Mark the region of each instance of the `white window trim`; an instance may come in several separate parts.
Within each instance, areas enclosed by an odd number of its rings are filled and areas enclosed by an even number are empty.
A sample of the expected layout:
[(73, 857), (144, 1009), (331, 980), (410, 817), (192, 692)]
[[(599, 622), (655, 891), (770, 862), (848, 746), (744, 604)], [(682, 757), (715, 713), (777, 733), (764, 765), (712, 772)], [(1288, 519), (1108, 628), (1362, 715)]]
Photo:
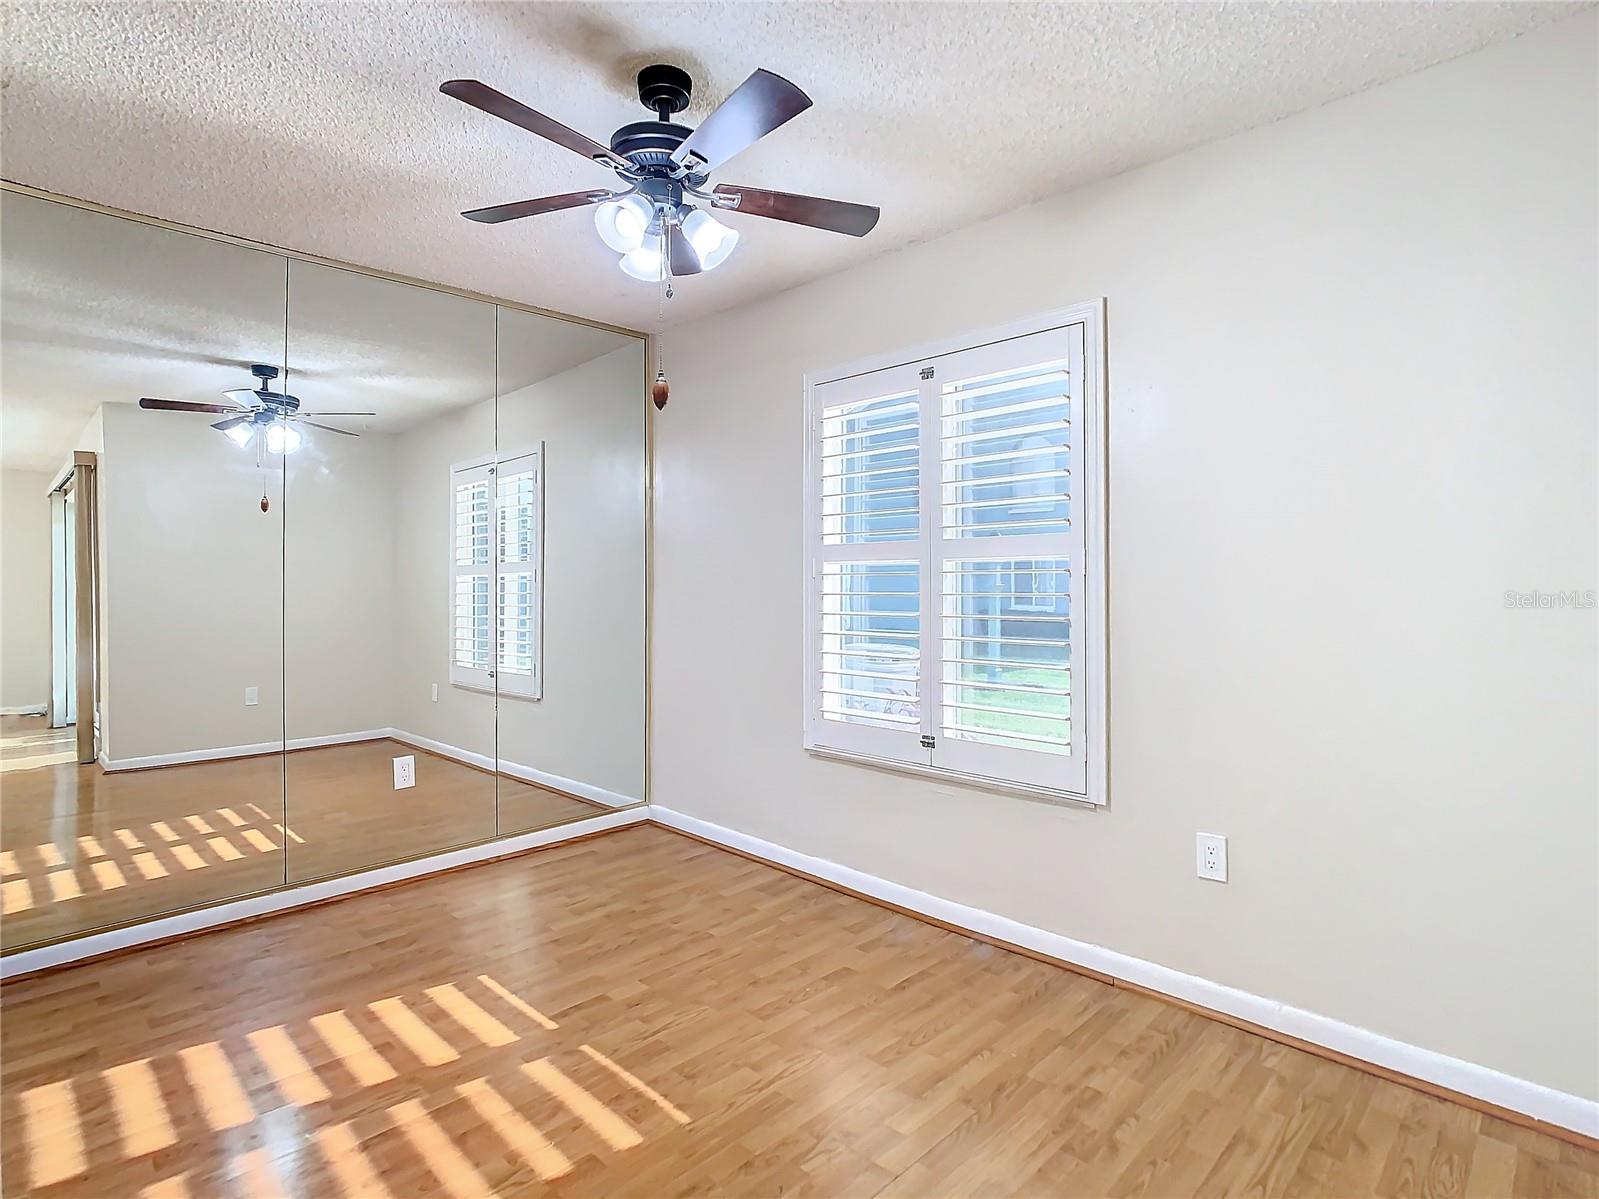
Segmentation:
[[(875, 355), (804, 374), (804, 406), (801, 438), (804, 520), (801, 572), (804, 619), (801, 680), (804, 748), (813, 755), (1053, 802), (1104, 807), (1109, 801), (1108, 757), (1107, 434), (1105, 363), (1105, 301), (1101, 298), (902, 350)], [(1083, 516), (1086, 559), (1082, 566), (1083, 623), (1081, 671), (1073, 677), (1074, 698), (1081, 695), (1086, 778), (1085, 792), (1059, 790), (890, 759), (818, 743), (812, 730), (813, 680), (810, 664), (819, 659), (818, 605), (811, 602), (812, 574), (818, 567), (821, 502), (811, 434), (816, 420), (815, 388), (823, 384), (1042, 332), (1077, 325), (1083, 328), (1083, 394), (1080, 402), (1084, 479), (1072, 489)], [(934, 681), (924, 680), (923, 703), (933, 702)]]
[[(544, 441), (537, 441), (531, 448), (513, 453), (483, 456), (452, 464), (450, 469), (448, 542), (451, 567), (446, 584), (447, 644), (447, 673), (451, 686), (457, 689), (528, 701), (541, 701), (543, 688), (544, 606), (545, 478)], [(499, 570), (500, 566), (496, 539), (498, 498), (497, 484), (491, 488), (491, 536), (490, 593), (495, 610), (493, 620), (496, 668), (480, 680), (481, 671), (457, 665), (454, 655), (456, 572), (453, 566), (456, 548), (455, 478), (458, 474), (489, 467), (495, 468), (495, 480), (500, 465), (531, 457), (537, 463), (536, 488), (538, 521), (533, 566), (535, 575), (536, 621), (533, 633), (534, 672), (527, 684), (511, 687), (501, 686), (498, 665), (500, 646), (498, 635)]]

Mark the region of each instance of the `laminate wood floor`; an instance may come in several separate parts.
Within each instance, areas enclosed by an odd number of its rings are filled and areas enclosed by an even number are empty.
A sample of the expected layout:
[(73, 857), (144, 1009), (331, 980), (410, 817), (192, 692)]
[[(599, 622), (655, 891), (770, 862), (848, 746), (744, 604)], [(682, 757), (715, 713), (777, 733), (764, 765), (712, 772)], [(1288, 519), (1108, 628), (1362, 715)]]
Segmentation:
[(641, 827), (19, 982), (0, 989), (0, 1166), (6, 1196), (548, 1196), (1320, 1195), (1594, 1195), (1597, 1155), (1153, 1000), (955, 935), (655, 827)]
[[(580, 820), (608, 810), (597, 804), (474, 767), (392, 740), (376, 740), (273, 755), (115, 773), (76, 764), (71, 730), (50, 730), (43, 718), (4, 717), (0, 719), (0, 946), (8, 949), (312, 879), (345, 873), (474, 841)], [(397, 792), (392, 786), (392, 758), (401, 753), (416, 758), (416, 787)]]

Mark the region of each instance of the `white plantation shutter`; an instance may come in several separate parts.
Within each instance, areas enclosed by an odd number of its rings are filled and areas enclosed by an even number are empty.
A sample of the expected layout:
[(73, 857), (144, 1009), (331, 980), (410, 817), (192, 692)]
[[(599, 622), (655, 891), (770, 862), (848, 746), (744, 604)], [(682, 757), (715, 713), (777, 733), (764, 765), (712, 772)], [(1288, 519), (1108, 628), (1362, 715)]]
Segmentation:
[(1097, 414), (1085, 411), (1086, 326), (1068, 323), (812, 385), (808, 457), (807, 745), (1052, 794), (1088, 799), (1090, 751), (1102, 744), (1102, 733), (1090, 727), (1102, 678), (1101, 630), (1085, 636), (1090, 552), (1102, 553), (1087, 468), (1098, 473)]
[(811, 442), (814, 467), (810, 520), (818, 541), (809, 574), (813, 700), (808, 726), (814, 744), (907, 760), (927, 760), (922, 748), (924, 628), (921, 477), (923, 421), (917, 375), (903, 369), (817, 387)]
[(1073, 579), (1084, 558), (1083, 524), (1072, 501), (1073, 480), (1081, 477), (1082, 438), (1075, 436), (1073, 395), (1082, 375), (1081, 327), (1039, 333), (941, 357), (936, 363), (939, 428), (939, 531), (933, 547), (940, 588), (941, 691), (936, 724), (936, 763), (959, 772), (1076, 793), (1085, 791), (1084, 755), (1072, 728)]
[(452, 515), (450, 618), (450, 678), (452, 683), (493, 689), (493, 656), (492, 463), (454, 468), (451, 473)]
[(536, 450), (500, 461), (496, 472), (496, 524), (499, 668), (498, 683), (500, 692), (535, 698), (541, 694), (540, 662), (542, 611), (542, 451)]
[(538, 698), (541, 694), (543, 510), (542, 451), (542, 447), (494, 462), (466, 463), (451, 470), (455, 518), (452, 557), (452, 684), (495, 690), (502, 695)]

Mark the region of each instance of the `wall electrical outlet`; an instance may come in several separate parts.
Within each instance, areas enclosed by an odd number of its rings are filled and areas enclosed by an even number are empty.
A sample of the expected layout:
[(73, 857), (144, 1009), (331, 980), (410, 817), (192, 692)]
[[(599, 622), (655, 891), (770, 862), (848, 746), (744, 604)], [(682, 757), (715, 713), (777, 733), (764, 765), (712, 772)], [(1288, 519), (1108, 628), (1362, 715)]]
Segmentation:
[(436, 682), (431, 684), (430, 696), (431, 701), (437, 703), (439, 696), (439, 687)]
[(393, 758), (394, 787), (396, 790), (410, 788), (415, 786), (415, 762), (414, 755), (406, 755)]
[(258, 688), (253, 686), (245, 688), (244, 702), (246, 706), (257, 706), (259, 702), (259, 692)]
[(1228, 879), (1227, 838), (1222, 835), (1206, 833), (1196, 833), (1196, 872), (1199, 877), (1225, 883)]

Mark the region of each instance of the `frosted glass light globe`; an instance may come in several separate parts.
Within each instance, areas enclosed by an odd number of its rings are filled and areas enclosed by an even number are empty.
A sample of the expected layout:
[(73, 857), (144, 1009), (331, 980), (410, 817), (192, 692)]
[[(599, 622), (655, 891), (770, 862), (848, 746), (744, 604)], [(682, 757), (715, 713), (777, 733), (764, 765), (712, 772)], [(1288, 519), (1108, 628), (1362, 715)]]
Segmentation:
[(652, 205), (642, 196), (636, 194), (600, 204), (595, 211), (595, 226), (605, 245), (618, 252), (625, 253), (638, 249), (644, 243), (653, 215)]

